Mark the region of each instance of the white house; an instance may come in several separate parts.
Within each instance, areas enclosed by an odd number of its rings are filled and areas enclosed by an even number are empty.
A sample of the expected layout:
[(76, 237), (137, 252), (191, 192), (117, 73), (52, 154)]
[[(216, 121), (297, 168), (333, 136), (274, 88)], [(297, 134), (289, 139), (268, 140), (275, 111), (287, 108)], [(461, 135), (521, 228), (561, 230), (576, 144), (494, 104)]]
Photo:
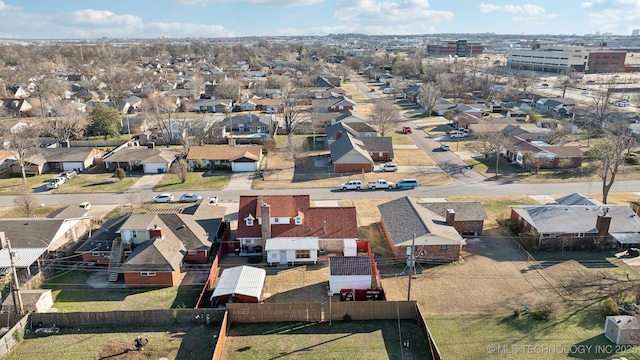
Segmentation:
[(368, 256), (346, 256), (342, 257), (338, 256), (331, 256), (329, 259), (329, 281), (330, 291), (337, 294), (343, 289), (362, 290), (371, 288), (372, 284), (372, 270), (371, 261)]
[(290, 238), (282, 237), (284, 238), (271, 238), (266, 240), (265, 250), (267, 253), (267, 261), (269, 265), (278, 264), (312, 263), (316, 264), (318, 259), (319, 241), (318, 237), (312, 237)]

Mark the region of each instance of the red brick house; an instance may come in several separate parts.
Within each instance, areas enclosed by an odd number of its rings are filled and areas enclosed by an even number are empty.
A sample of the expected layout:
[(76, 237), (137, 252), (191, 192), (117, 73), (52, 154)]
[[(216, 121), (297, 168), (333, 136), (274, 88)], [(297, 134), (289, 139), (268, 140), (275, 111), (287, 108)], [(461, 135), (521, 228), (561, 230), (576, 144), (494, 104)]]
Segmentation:
[(378, 205), (381, 215), (381, 225), (387, 240), (397, 260), (404, 260), (407, 256), (407, 250), (414, 243), (414, 255), (416, 260), (422, 262), (432, 261), (441, 262), (452, 262), (460, 260), (460, 252), (462, 247), (466, 242), (451, 224), (447, 224), (446, 219), (418, 204), (416, 200), (407, 196)]
[(363, 141), (354, 137), (350, 133), (346, 133), (338, 137), (335, 141), (331, 143), (330, 148), (331, 153), (330, 158), (333, 164), (334, 171), (338, 173), (354, 173), (371, 172), (374, 166), (374, 161), (372, 157), (365, 147)]
[(320, 251), (328, 253), (344, 253), (345, 241), (358, 238), (356, 211), (354, 207), (311, 207), (309, 195), (278, 195), (270, 196), (249, 195), (240, 196), (238, 218), (237, 245), (241, 250), (241, 255), (262, 254), (265, 248), (267, 239), (282, 238), (318, 238)]
[(640, 219), (630, 207), (621, 205), (608, 205), (546, 205), (512, 206), (510, 220), (521, 225), (523, 230), (532, 234), (537, 243), (537, 248), (549, 250), (574, 249), (594, 249), (636, 247), (640, 242)]
[(543, 143), (521, 138), (516, 136), (510, 136), (508, 145), (501, 150), (501, 153), (507, 158), (519, 166), (529, 170), (535, 165), (540, 169), (554, 169), (563, 166), (574, 168), (581, 166), (584, 156), (582, 150), (576, 146), (554, 146)]

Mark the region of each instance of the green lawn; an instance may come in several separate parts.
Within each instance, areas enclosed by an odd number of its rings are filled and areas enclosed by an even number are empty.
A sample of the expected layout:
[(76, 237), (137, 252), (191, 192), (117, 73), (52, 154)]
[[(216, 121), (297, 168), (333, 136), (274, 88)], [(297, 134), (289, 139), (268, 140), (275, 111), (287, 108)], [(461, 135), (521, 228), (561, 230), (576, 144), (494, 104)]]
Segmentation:
[[(578, 310), (560, 313), (556, 320), (547, 322), (535, 319), (532, 315), (522, 315), (516, 318), (511, 314), (477, 315), (453, 315), (431, 316), (427, 319), (427, 323), (442, 354), (444, 359), (495, 359), (499, 358), (520, 359), (564, 359), (568, 358), (589, 359), (603, 359), (614, 355), (616, 353), (605, 351), (616, 347), (602, 335), (605, 317), (596, 309), (578, 309)], [(635, 347), (633, 351), (617, 354), (632, 359), (640, 359), (640, 348)]]
[(406, 134), (393, 132), (390, 134), (392, 138), (392, 144), (395, 145), (414, 145), (413, 141), (406, 135)]
[[(403, 341), (399, 338), (399, 323), (393, 320), (379, 320), (377, 321), (358, 321), (346, 322), (340, 321), (317, 323), (257, 323), (233, 324), (228, 334), (223, 358), (229, 360), (254, 359), (321, 359), (325, 360), (338, 359), (396, 359), (400, 360), (429, 359), (427, 345), (416, 322), (403, 320), (400, 326)], [(407, 339), (409, 343), (409, 348), (401, 347), (401, 343)], [(460, 357), (450, 357), (455, 359)]]
[[(0, 172), (0, 195), (18, 194), (18, 188), (22, 183), (22, 176), (14, 177), (10, 177), (10, 171), (7, 170)], [(31, 188), (35, 188), (43, 184), (43, 182), (55, 176), (56, 175), (50, 174), (45, 174), (43, 175), (39, 175), (27, 177), (27, 185)]]
[[(103, 359), (159, 359), (163, 358), (176, 359), (210, 360), (216, 345), (214, 336), (219, 333), (219, 327), (215, 325), (189, 324), (172, 324), (174, 325), (106, 326), (83, 327), (79, 328), (61, 327), (60, 333), (50, 336), (28, 335), (11, 350), (3, 359), (19, 360), (26, 359), (32, 360)], [(134, 351), (134, 341), (137, 336), (142, 336), (149, 341), (142, 351)]]
[(225, 188), (229, 181), (230, 176), (226, 175), (213, 175), (215, 176), (208, 175), (208, 172), (189, 172), (185, 183), (181, 183), (177, 175), (173, 174), (165, 174), (160, 182), (154, 187), (154, 191), (166, 191), (189, 190), (220, 190)]
[(88, 271), (71, 271), (55, 276), (43, 287), (52, 290), (54, 305), (60, 312), (82, 312), (128, 310), (163, 309), (181, 307), (194, 307), (196, 303), (201, 290), (201, 286), (172, 287), (157, 289), (95, 289), (88, 286), (86, 281), (92, 273)]
[(58, 194), (65, 193), (83, 193), (106, 192), (122, 192), (133, 186), (138, 181), (139, 177), (127, 177), (120, 181), (113, 173), (82, 173), (81, 175), (69, 180), (53, 192)]

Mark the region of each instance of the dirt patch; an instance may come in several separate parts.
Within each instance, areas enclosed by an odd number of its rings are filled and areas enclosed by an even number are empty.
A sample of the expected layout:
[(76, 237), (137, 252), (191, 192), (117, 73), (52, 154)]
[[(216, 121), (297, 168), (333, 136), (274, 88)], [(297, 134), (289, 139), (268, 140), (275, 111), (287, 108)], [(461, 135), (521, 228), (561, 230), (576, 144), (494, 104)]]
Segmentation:
[(327, 287), (329, 279), (328, 261), (327, 263), (316, 265), (301, 265), (285, 269), (267, 268), (267, 277), (265, 281), (265, 288), (264, 292), (267, 297), (264, 299), (265, 303), (284, 303), (321, 302), (326, 300)]
[[(504, 239), (490, 238), (469, 245), (463, 253), (464, 263), (441, 265), (418, 270), (417, 278), (411, 281), (411, 298), (417, 300), (424, 312), (432, 314), (463, 314), (476, 313), (480, 314), (503, 313), (532, 306), (544, 300), (563, 301), (556, 289), (557, 285), (532, 268), (526, 258)], [(388, 300), (406, 300), (407, 296), (408, 276), (399, 274), (403, 267), (382, 267), (383, 276), (383, 284)]]

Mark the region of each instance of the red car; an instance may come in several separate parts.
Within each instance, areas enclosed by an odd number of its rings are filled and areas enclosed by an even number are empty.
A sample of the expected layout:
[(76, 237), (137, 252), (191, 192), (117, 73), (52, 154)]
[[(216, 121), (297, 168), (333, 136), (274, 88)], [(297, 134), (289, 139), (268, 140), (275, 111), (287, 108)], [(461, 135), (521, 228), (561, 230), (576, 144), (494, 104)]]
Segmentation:
[(411, 127), (407, 126), (404, 126), (402, 130), (404, 134), (408, 134), (413, 132), (412, 131)]

